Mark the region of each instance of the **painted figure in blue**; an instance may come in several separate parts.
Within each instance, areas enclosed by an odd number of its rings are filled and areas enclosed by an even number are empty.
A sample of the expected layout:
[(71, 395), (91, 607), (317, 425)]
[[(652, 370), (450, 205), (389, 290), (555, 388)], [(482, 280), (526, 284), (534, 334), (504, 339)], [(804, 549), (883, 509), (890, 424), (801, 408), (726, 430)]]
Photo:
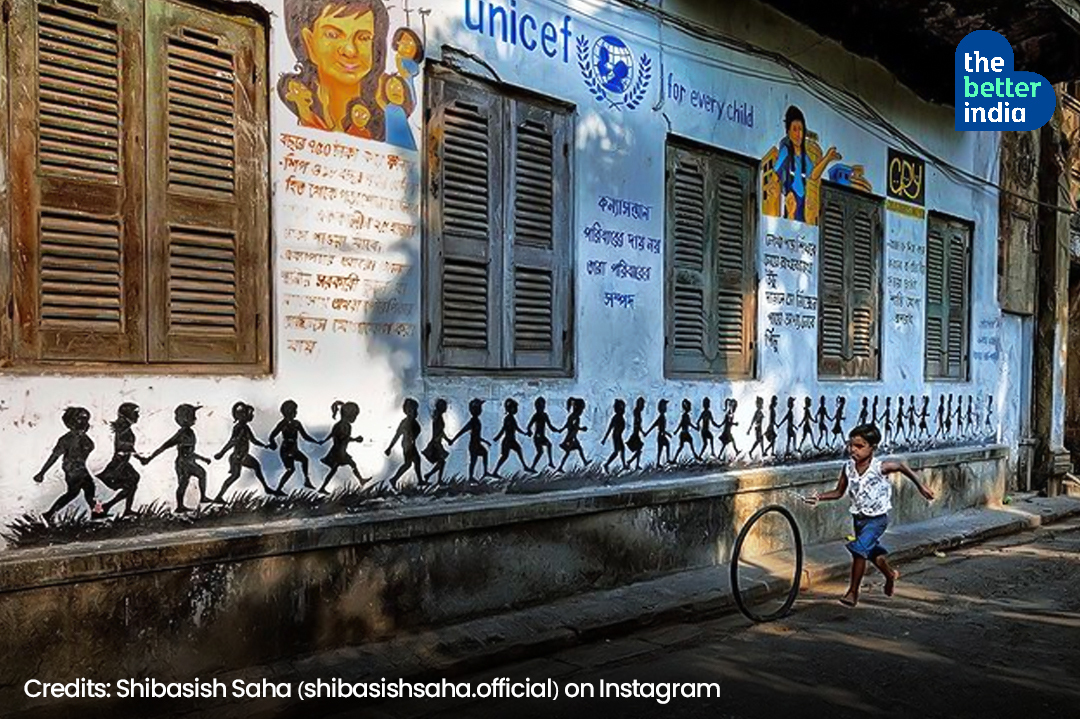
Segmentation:
[(541, 396), (534, 401), (534, 412), (526, 428), (526, 433), (532, 435), (536, 456), (530, 468), (534, 472), (545, 450), (548, 458), (548, 469), (554, 469), (555, 465), (553, 461), (552, 452), (553, 444), (547, 435), (548, 431), (557, 433), (561, 431), (551, 423), (550, 417), (546, 411), (546, 399)]
[(42, 516), (44, 523), (49, 524), (55, 514), (82, 493), (91, 512), (91, 518), (96, 519), (105, 516), (100, 504), (96, 501), (94, 480), (85, 464), (94, 447), (94, 443), (87, 434), (91, 415), (89, 411), (80, 407), (69, 407), (63, 412), (62, 421), (68, 431), (59, 438), (53, 450), (41, 469), (33, 478), (36, 483), (43, 483), (46, 473), (57, 460), (61, 460), (67, 489)]
[(621, 50), (625, 50), (625, 46), (620, 45), (612, 45), (601, 41), (597, 47), (597, 72), (601, 79), (603, 87), (611, 92), (620, 93), (625, 91), (628, 83), (630, 66), (623, 55), (613, 56), (611, 52), (612, 47)]
[(213, 457), (219, 460), (231, 449), (229, 460), (230, 471), (214, 502), (223, 504), (225, 492), (237, 481), (244, 467), (251, 469), (267, 494), (275, 496), (284, 496), (283, 491), (272, 489), (266, 481), (259, 462), (250, 453), (251, 444), (266, 448), (270, 446), (256, 438), (251, 430), (250, 425), (254, 418), (255, 411), (253, 406), (243, 402), (237, 402), (233, 405), (232, 412), (234, 427), (230, 439)]
[(401, 440), (403, 455), (403, 463), (388, 481), (391, 489), (397, 491), (397, 481), (407, 472), (410, 467), (414, 469), (418, 485), (423, 486), (428, 483), (422, 474), (420, 453), (417, 448), (417, 441), (421, 432), (421, 427), (417, 419), (419, 411), (419, 404), (414, 398), (405, 398), (402, 408), (405, 416), (399, 424), (395, 434), (385, 452), (385, 456), (389, 457), (395, 445)]
[(625, 452), (626, 446), (623, 439), (626, 427), (625, 411), (626, 407), (625, 401), (621, 399), (615, 399), (613, 406), (613, 415), (601, 443), (602, 445), (606, 444), (608, 437), (612, 437), (613, 449), (604, 466), (604, 471), (610, 471), (610, 465), (617, 457), (621, 459), (624, 471), (628, 467)]
[(827, 166), (832, 162), (841, 158), (835, 147), (830, 147), (820, 161), (815, 163), (807, 151), (805, 117), (800, 109), (793, 105), (788, 107), (784, 117), (786, 137), (779, 142), (775, 170), (779, 178), (781, 217), (802, 222), (806, 222), (806, 206), (809, 182), (819, 180)]
[(705, 457), (707, 451), (714, 457), (716, 453), (713, 434), (711, 430), (712, 425), (717, 427), (721, 426), (715, 422), (711, 409), (711, 400), (707, 397), (702, 400), (702, 411), (699, 416), (698, 421), (702, 442), (701, 457)]
[(406, 82), (413, 97), (416, 97), (415, 81), (420, 71), (420, 67), (424, 60), (425, 56), (421, 38), (411, 29), (404, 26), (395, 31), (392, 40), (392, 46), (395, 52), (395, 63), (399, 74)]
[(416, 144), (408, 119), (411, 115), (415, 106), (415, 97), (411, 92), (405, 80), (399, 74), (385, 75), (380, 78), (377, 102), (384, 112), (385, 126), (385, 140), (389, 143), (407, 150), (417, 150)]
[(515, 436), (519, 434), (528, 436), (528, 430), (524, 430), (517, 424), (516, 417), (519, 407), (518, 403), (513, 398), (507, 398), (504, 403), (505, 416), (500, 432), (493, 438), (497, 442), (501, 440), (500, 456), (493, 473), (498, 478), (499, 471), (512, 453), (517, 455), (523, 469), (528, 473), (533, 471), (524, 459), (522, 449)]
[(272, 450), (277, 448), (276, 439), (280, 434), (282, 439), (279, 456), (286, 470), (279, 483), (277, 490), (281, 492), (288, 481), (295, 472), (295, 465), (299, 461), (304, 477), (304, 488), (312, 490), (316, 489), (310, 480), (309, 467), (309, 459), (299, 447), (299, 438), (302, 437), (310, 443), (323, 444), (326, 439), (320, 441), (311, 436), (297, 418), (298, 406), (294, 400), (286, 400), (280, 407), (282, 418), (272, 431), (268, 439), (268, 448)]
[(667, 423), (666, 412), (669, 402), (665, 399), (660, 399), (657, 405), (657, 417), (644, 434), (646, 436), (655, 428), (657, 431), (657, 455), (656, 466), (662, 466), (661, 459), (662, 454), (665, 458), (664, 463), (670, 463), (671, 459), (670, 450), (670, 433), (666, 431)]

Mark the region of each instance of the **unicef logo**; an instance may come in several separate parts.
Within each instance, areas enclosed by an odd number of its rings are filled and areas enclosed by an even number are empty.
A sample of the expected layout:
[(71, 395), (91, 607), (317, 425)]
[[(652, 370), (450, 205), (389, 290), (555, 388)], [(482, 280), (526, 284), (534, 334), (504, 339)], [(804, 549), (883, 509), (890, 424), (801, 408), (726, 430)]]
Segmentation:
[(640, 56), (637, 68), (631, 50), (621, 39), (612, 35), (606, 35), (599, 38), (591, 45), (585, 36), (579, 36), (577, 40), (578, 64), (587, 88), (598, 101), (607, 101), (610, 109), (634, 109), (644, 100), (651, 75), (651, 62), (646, 54)]

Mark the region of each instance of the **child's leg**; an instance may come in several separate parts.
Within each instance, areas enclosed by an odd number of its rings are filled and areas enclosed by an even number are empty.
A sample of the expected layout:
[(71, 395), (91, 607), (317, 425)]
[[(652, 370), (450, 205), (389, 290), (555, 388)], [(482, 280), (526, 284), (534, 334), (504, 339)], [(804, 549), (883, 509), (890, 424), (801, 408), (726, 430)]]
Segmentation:
[(523, 469), (527, 471), (532, 471), (530, 467), (526, 463), (524, 458), (522, 449), (519, 447), (514, 449), (514, 451), (518, 457), (520, 462)]
[(856, 606), (858, 599), (859, 589), (866, 567), (866, 559), (857, 555), (853, 555), (850, 583), (849, 589), (841, 599), (840, 601), (849, 606)]
[(282, 477), (278, 485), (277, 491), (281, 492), (295, 471), (295, 462), (290, 461), (285, 472)]
[(871, 562), (881, 571), (885, 578), (884, 592), (886, 596), (892, 596), (894, 592), (895, 582), (899, 576), (899, 572), (892, 568), (887, 561), (887, 554), (883, 552), (874, 555)]
[(320, 493), (326, 494), (327, 492), (326, 488), (338, 469), (340, 465), (335, 464), (331, 466), (329, 471), (324, 478), (324, 480), (318, 491)]
[(301, 468), (304, 478), (304, 487), (310, 489), (314, 488), (310, 480), (309, 462), (307, 456), (301, 453), (297, 455), (296, 460), (300, 462)]
[(189, 511), (184, 504), (184, 499), (190, 478), (190, 476), (178, 476), (178, 486), (176, 494), (176, 512), (184, 512)]
[(238, 479), (240, 472), (240, 466), (234, 466), (230, 471), (230, 472), (218, 493), (215, 502), (220, 503), (224, 501), (224, 496), (226, 492)]

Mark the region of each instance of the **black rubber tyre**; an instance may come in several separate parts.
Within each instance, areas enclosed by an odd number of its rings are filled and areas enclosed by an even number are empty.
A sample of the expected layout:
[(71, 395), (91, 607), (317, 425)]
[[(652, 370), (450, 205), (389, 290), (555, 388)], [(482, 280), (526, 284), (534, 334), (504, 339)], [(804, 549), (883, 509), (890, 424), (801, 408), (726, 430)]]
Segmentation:
[[(755, 512), (742, 527), (736, 539), (730, 564), (730, 577), (733, 596), (740, 612), (749, 619), (755, 622), (763, 622), (774, 621), (787, 615), (791, 610), (800, 588), (803, 560), (803, 546), (798, 526), (791, 512), (781, 505), (768, 505)], [(796, 557), (793, 584), (783, 605), (776, 611), (766, 615), (756, 613), (746, 605), (743, 599), (738, 577), (738, 562), (744, 542), (750, 531), (759, 519), (770, 512), (777, 512), (787, 519), (792, 531)]]

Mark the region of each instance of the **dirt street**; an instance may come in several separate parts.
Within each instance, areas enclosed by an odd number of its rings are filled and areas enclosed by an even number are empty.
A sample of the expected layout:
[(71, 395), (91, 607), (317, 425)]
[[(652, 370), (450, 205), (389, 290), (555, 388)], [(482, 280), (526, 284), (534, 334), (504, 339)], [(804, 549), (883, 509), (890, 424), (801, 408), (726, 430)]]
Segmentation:
[[(893, 598), (883, 596), (881, 574), (867, 575), (859, 608), (849, 609), (836, 602), (845, 587), (840, 581), (804, 591), (792, 615), (780, 622), (753, 626), (740, 617), (654, 628), (627, 637), (579, 647), (527, 662), (452, 680), (478, 683), (497, 677), (556, 681), (561, 689), (560, 699), (417, 700), (383, 701), (362, 716), (401, 718), (498, 717), (516, 719), (552, 719), (560, 717), (699, 718), (908, 716), (931, 717), (1076, 717), (1080, 703), (1080, 519), (897, 567), (903, 572)], [(568, 699), (565, 695), (566, 684), (587, 682), (597, 688), (600, 682), (718, 682), (720, 698), (674, 699), (663, 705), (655, 699)]]

